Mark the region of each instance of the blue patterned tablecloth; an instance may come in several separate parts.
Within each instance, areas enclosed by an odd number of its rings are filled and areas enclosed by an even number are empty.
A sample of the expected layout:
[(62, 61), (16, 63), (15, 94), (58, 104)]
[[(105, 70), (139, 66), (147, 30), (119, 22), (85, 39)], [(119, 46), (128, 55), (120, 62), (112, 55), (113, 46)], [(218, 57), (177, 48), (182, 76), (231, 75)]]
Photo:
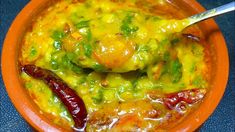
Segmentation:
[[(203, 132), (235, 132), (235, 47), (235, 13), (233, 12), (222, 16), (216, 17), (216, 21), (219, 25), (219, 26), (223, 33), (226, 40), (230, 58), (230, 70), (229, 81), (223, 98), (217, 108), (207, 121), (203, 124), (199, 130)], [(31, 127), (20, 115), (15, 109), (10, 100), (6, 92), (5, 87), (2, 80), (2, 76), (0, 74), (0, 132), (29, 132), (34, 130)], [(16, 16), (20, 11), (30, 0), (0, 0), (0, 41), (1, 47), (0, 45), (0, 50), (2, 50), (2, 46), (4, 39), (9, 27)], [(202, 5), (208, 9), (233, 1), (234, 0), (198, 0)]]

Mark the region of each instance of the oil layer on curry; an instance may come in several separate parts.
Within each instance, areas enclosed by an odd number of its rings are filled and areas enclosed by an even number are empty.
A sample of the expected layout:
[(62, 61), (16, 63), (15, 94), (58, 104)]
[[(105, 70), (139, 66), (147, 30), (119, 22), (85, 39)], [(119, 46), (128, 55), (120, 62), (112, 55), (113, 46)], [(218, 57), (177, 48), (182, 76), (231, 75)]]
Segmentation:
[[(165, 23), (185, 17), (183, 12), (175, 5), (164, 0), (61, 0), (47, 9), (37, 17), (32, 25), (32, 29), (25, 34), (22, 45), (19, 60), (20, 66), (32, 65), (29, 67), (24, 67), (21, 73), (21, 78), (23, 83), (29, 94), (40, 109), (53, 122), (61, 126), (73, 127), (76, 122), (72, 112), (62, 103), (60, 98), (49, 87), (57, 85), (50, 80), (55, 75), (57, 79), (52, 80), (62, 82), (76, 93), (83, 100), (87, 114), (84, 118), (86, 131), (105, 131), (109, 130), (118, 131), (139, 131), (144, 130), (149, 131), (159, 129), (168, 129), (188, 115), (199, 103), (203, 98), (209, 87), (210, 67), (210, 57), (207, 46), (203, 40), (203, 36), (199, 29), (195, 26), (189, 28), (177, 34), (178, 29), (181, 29), (182, 25), (177, 25), (168, 27)], [(35, 69), (26, 71), (33, 66)], [(33, 72), (33, 76), (29, 74)], [(34, 67), (42, 68), (38, 69)]]

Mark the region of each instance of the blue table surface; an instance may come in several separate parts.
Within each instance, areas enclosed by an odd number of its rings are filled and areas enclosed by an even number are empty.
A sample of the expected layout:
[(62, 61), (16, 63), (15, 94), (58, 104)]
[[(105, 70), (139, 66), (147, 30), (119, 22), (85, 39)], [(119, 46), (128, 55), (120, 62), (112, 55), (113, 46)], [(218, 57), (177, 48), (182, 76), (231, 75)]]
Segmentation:
[[(217, 17), (216, 20), (226, 40), (230, 58), (230, 72), (229, 79), (225, 93), (221, 101), (218, 106), (214, 112), (209, 118), (199, 129), (199, 131), (212, 132), (216, 131), (221, 132), (235, 132), (235, 86), (235, 47), (234, 49), (235, 43), (235, 13), (231, 12), (222, 16)], [(0, 73), (0, 132), (29, 132), (34, 130), (21, 116), (16, 110), (10, 100), (5, 89), (2, 79), (2, 75)], [(0, 42), (1, 46), (0, 47), (1, 51), (4, 39), (9, 27), (16, 16), (20, 11), (30, 0), (0, 0)], [(198, 0), (206, 9), (210, 9), (227, 3), (234, 0)]]

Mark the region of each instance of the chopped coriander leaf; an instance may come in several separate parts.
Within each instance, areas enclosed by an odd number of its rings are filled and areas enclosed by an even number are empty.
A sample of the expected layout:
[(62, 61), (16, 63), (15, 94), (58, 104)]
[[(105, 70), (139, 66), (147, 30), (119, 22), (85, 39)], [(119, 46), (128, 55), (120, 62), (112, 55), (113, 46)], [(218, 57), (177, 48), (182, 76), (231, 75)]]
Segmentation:
[(84, 43), (83, 46), (85, 54), (87, 57), (90, 57), (92, 53), (92, 48), (91, 44), (87, 43)]
[(137, 52), (148, 52), (149, 51), (149, 47), (146, 45), (138, 45)]
[(126, 24), (130, 24), (132, 21), (134, 17), (134, 14), (132, 13), (128, 13), (124, 19), (123, 18), (123, 23)]
[(121, 26), (121, 30), (125, 37), (126, 36), (130, 36), (131, 35), (137, 31), (138, 31), (139, 28), (136, 26), (130, 25), (128, 24), (124, 24)]
[(129, 36), (136, 32), (136, 30), (137, 32), (139, 28), (138, 27), (133, 25), (132, 22), (132, 21), (134, 17), (132, 14), (129, 14), (123, 19), (122, 24), (120, 28), (121, 32), (125, 35), (123, 36)]
[(87, 39), (89, 41), (91, 41), (92, 37), (92, 34), (90, 28), (84, 27), (85, 28), (81, 28), (79, 31), (80, 34), (84, 36), (83, 37)]
[(87, 33), (87, 40), (90, 41), (92, 40), (92, 34), (90, 28)]
[(55, 30), (55, 32), (54, 30), (51, 36), (54, 40), (58, 40), (57, 41), (62, 39), (65, 35), (65, 33), (64, 32), (59, 30)]
[(67, 55), (64, 55), (62, 58), (62, 62), (63, 66), (68, 67), (70, 65), (70, 61)]
[(103, 100), (103, 91), (100, 89), (97, 94), (97, 95), (92, 97), (93, 102), (96, 104), (100, 104)]
[(82, 21), (78, 22), (75, 26), (77, 27), (75, 28), (81, 29), (82, 28), (89, 27), (89, 20), (84, 20), (86, 21)]
[(72, 65), (71, 70), (76, 73), (78, 74), (82, 72), (82, 68), (78, 66), (77, 65), (72, 63)]
[(80, 81), (79, 79), (79, 84), (82, 84), (86, 82), (86, 77), (81, 77)]
[(93, 65), (93, 69), (96, 71), (100, 72), (105, 71), (105, 67), (100, 64), (96, 63), (97, 64)]
[(134, 79), (131, 83), (132, 83), (133, 89), (133, 91), (136, 91), (136, 87), (138, 84), (139, 79), (138, 81), (138, 79)]
[(30, 57), (35, 57), (37, 53), (37, 51), (35, 47), (33, 46), (32, 45), (30, 52)]
[(71, 62), (76, 56), (74, 53), (71, 52), (67, 52), (69, 53), (66, 53), (66, 55)]
[(174, 83), (176, 83), (181, 79), (182, 75), (182, 65), (178, 59), (171, 61), (170, 64), (170, 70), (169, 68), (171, 76), (173, 84)]

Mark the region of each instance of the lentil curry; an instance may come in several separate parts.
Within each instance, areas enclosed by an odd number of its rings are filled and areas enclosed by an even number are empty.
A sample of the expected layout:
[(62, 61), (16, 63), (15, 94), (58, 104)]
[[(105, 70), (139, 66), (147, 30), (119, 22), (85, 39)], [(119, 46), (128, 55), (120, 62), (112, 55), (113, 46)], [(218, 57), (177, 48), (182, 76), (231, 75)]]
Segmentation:
[(22, 45), (19, 59), (19, 63), (22, 70), (21, 75), (22, 82), (33, 100), (39, 107), (42, 112), (53, 122), (58, 125), (80, 131), (106, 131), (110, 130), (115, 131), (140, 131), (144, 130), (148, 131), (169, 129), (176, 122), (178, 122), (187, 116), (201, 101), (208, 90), (209, 86), (210, 68), (210, 57), (207, 46), (204, 41), (202, 33), (197, 26), (193, 26), (181, 32), (177, 32), (184, 26), (179, 24), (169, 26), (165, 23), (174, 23), (178, 19), (184, 18), (185, 14), (177, 6), (164, 0), (61, 0), (48, 8), (40, 15), (35, 20), (32, 25), (32, 29), (25, 33)]

